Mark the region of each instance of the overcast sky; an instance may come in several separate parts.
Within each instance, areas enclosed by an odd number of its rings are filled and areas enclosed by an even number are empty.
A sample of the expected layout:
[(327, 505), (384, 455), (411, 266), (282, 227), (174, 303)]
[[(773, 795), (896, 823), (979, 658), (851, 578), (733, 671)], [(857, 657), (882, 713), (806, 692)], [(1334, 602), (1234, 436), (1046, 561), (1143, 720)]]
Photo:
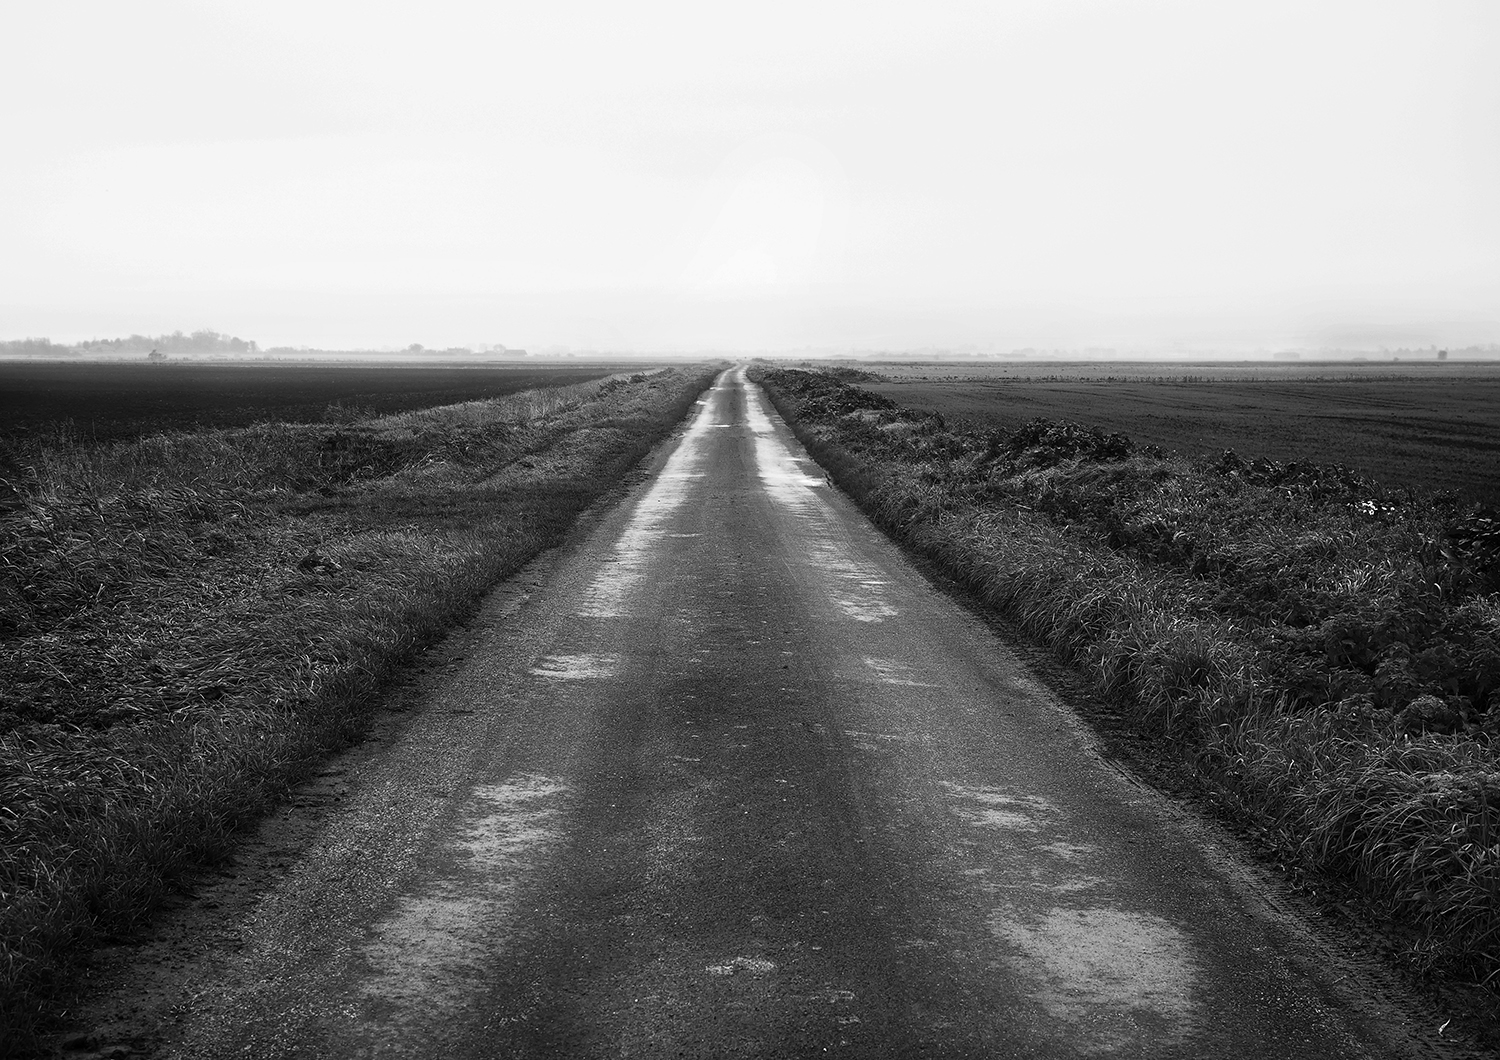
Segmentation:
[(0, 6), (0, 337), (78, 338), (208, 327), (271, 343), (339, 347), (495, 343), (611, 349), (988, 346), (1381, 346), (1500, 342), (1500, 5), (1490, 0), (1191, 0), (989, 0), (983, 3), (577, 3), (63, 2)]

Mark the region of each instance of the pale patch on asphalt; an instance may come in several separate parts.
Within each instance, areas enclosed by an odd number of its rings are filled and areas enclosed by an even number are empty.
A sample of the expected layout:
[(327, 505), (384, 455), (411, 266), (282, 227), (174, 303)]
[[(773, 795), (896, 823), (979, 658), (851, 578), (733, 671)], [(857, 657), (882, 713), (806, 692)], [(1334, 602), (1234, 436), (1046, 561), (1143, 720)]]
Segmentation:
[(1039, 846), (1038, 850), (1066, 861), (1077, 861), (1097, 854), (1097, 847), (1091, 844), (1086, 844), (1063, 841), (1056, 841)]
[(362, 978), (363, 1011), (353, 1014), (364, 1032), (398, 1036), (403, 1027), (417, 1028), (437, 1017), (458, 1012), (472, 1002), (471, 989), (482, 989), (496, 956), (495, 930), (512, 920), (517, 889), (534, 866), (538, 856), (558, 840), (558, 803), (569, 789), (553, 778), (530, 774), (502, 784), (477, 787), (457, 829), (458, 838), (449, 848), (457, 857), (453, 874), (436, 878), (419, 893), (403, 897), (394, 912), (378, 925), (361, 952), (371, 974)]
[(775, 501), (804, 522), (803, 537), (810, 567), (829, 584), (830, 595), (836, 607), (855, 622), (879, 623), (900, 613), (889, 598), (890, 583), (879, 570), (859, 562), (853, 554), (837, 515), (819, 490), (826, 486), (826, 478), (803, 471), (802, 462), (776, 431), (764, 393), (744, 379), (743, 368), (736, 375), (745, 392), (745, 415), (754, 436), (757, 473), (764, 488)]
[(566, 680), (607, 678), (618, 670), (619, 656), (611, 654), (579, 654), (575, 655), (548, 655), (529, 671), (534, 675)]
[(1192, 1017), (1191, 993), (1195, 970), (1189, 946), (1181, 931), (1160, 917), (1106, 907), (1054, 908), (1035, 916), (1014, 908), (995, 915), (991, 923), (992, 931), (1019, 951), (1015, 967), (1029, 979), (1031, 996), (1051, 1017), (1084, 1027), (1088, 1052), (1106, 1053), (1149, 1042), (1157, 1049), (1183, 1037)]
[(705, 968), (706, 973), (715, 976), (730, 976), (742, 971), (755, 976), (765, 975), (775, 971), (778, 966), (773, 962), (764, 958), (748, 957), (735, 957), (728, 961), (717, 964), (710, 965)]
[(1049, 690), (1039, 683), (1023, 675), (1010, 677), (1008, 682), (1012, 688), (1026, 696), (1049, 700), (1052, 698)]
[[(712, 399), (702, 406), (670, 457), (639, 501), (606, 560), (585, 594), (585, 603), (579, 612), (582, 617), (615, 618), (624, 616), (626, 599), (642, 584), (655, 544), (662, 536), (664, 524), (683, 503), (687, 495), (687, 483), (704, 475), (700, 467), (704, 458), (703, 441), (709, 429), (716, 426), (718, 399)], [(713, 391), (727, 389), (716, 385)]]
[(871, 732), (848, 729), (844, 729), (843, 734), (850, 737), (902, 742), (907, 742), (913, 738), (905, 735)]
[(852, 559), (847, 546), (842, 541), (814, 540), (809, 550), (814, 564), (825, 576), (835, 579), (835, 588), (832, 594), (835, 605), (848, 617), (856, 621), (871, 623), (879, 623), (898, 614), (898, 609), (889, 602), (885, 592), (890, 583), (870, 569)]
[(969, 822), (995, 828), (1025, 831), (1037, 831), (1057, 812), (1052, 804), (1038, 796), (1026, 794), (1017, 794), (1005, 789), (989, 786), (974, 786), (945, 782), (941, 785), (950, 796), (967, 804), (955, 808), (956, 813)]
[(986, 863), (965, 873), (997, 903), (989, 919), (990, 931), (1009, 951), (1004, 960), (1016, 970), (1029, 997), (1059, 1026), (1054, 1036), (1077, 1039), (1076, 1047), (1086, 1054), (1145, 1051), (1144, 1056), (1181, 1041), (1192, 1028), (1195, 969), (1190, 943), (1183, 931), (1161, 917), (1110, 904), (1112, 881), (1100, 871), (1098, 847), (1062, 838), (1077, 831), (1062, 809), (1045, 798), (1012, 788), (945, 783), (941, 786), (954, 801), (953, 813), (980, 834), (1004, 834), (1003, 842), (982, 841), (977, 847)]
[(796, 509), (804, 509), (820, 503), (814, 489), (825, 485), (825, 478), (805, 472), (792, 452), (778, 437), (760, 391), (746, 380), (742, 368), (736, 376), (745, 393), (745, 415), (754, 436), (757, 471), (763, 484), (772, 496), (786, 506)]
[(937, 686), (933, 683), (920, 679), (920, 672), (914, 667), (896, 660), (871, 657), (865, 657), (863, 661), (875, 674), (878, 680), (886, 684), (902, 686), (931, 688)]

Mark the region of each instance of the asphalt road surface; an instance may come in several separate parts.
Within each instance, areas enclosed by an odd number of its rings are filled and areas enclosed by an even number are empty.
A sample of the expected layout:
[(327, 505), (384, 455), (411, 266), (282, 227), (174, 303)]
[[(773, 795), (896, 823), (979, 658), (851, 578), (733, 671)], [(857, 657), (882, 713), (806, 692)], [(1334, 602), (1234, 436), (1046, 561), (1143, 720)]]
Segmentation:
[(823, 477), (758, 390), (738, 370), (723, 375), (651, 474), (557, 560), (536, 592), (497, 596), (426, 704), (337, 781), (339, 801), (294, 859), (178, 975), (181, 994), (152, 1051), (172, 1057), (1035, 1057), (1341, 1057), (1443, 1055), (1440, 1044), (1351, 960), (1268, 896), (1205, 826), (1103, 760), (1083, 727), (987, 627), (928, 583)]

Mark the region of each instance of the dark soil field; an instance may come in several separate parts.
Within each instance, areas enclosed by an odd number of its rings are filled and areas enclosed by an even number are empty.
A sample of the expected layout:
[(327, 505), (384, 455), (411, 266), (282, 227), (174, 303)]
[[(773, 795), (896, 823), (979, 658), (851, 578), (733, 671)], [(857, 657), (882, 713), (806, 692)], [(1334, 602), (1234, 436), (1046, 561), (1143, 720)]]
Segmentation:
[(245, 426), (259, 422), (319, 422), (354, 418), (361, 414), (382, 414), (500, 396), (530, 389), (577, 383), (638, 367), (621, 364), (456, 367), (432, 366), (205, 364), (0, 363), (0, 440), (21, 438), (60, 421), (70, 421), (84, 440), (112, 441), (160, 431)]
[(1125, 434), (1137, 442), (1191, 455), (1233, 449), (1243, 457), (1347, 465), (1389, 486), (1451, 491), (1482, 503), (1500, 503), (1500, 365), (1413, 366), (1408, 374), (1396, 374), (1388, 363), (1353, 372), (1348, 365), (1298, 366), (1294, 369), (1173, 366), (1170, 373), (1147, 377), (1166, 366), (1094, 366), (998, 366), (992, 371), (956, 365), (871, 366), (888, 380), (861, 384), (907, 407), (940, 412), (953, 423), (1013, 428), (1035, 418), (1066, 420)]

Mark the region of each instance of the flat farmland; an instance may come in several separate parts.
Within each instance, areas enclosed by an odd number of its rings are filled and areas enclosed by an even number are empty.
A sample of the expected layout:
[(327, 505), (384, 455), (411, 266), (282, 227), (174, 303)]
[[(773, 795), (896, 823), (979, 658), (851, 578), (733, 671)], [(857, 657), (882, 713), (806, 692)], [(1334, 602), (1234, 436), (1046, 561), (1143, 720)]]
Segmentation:
[(261, 421), (316, 422), (362, 414), (384, 414), (507, 395), (525, 390), (577, 383), (640, 367), (626, 364), (457, 366), (385, 365), (137, 364), (0, 362), (0, 439), (22, 437), (61, 421), (71, 421), (83, 438), (111, 442), (158, 431), (244, 426)]
[(939, 412), (956, 425), (1011, 428), (1037, 418), (1067, 420), (1129, 435), (1134, 441), (1188, 454), (1234, 450), (1243, 457), (1344, 464), (1391, 486), (1453, 491), (1471, 500), (1500, 504), (1500, 364), (1413, 365), (1408, 369), (1386, 363), (1377, 365), (1226, 366), (1136, 365), (927, 365), (905, 366), (872, 365), (887, 381), (858, 384), (911, 408)]

